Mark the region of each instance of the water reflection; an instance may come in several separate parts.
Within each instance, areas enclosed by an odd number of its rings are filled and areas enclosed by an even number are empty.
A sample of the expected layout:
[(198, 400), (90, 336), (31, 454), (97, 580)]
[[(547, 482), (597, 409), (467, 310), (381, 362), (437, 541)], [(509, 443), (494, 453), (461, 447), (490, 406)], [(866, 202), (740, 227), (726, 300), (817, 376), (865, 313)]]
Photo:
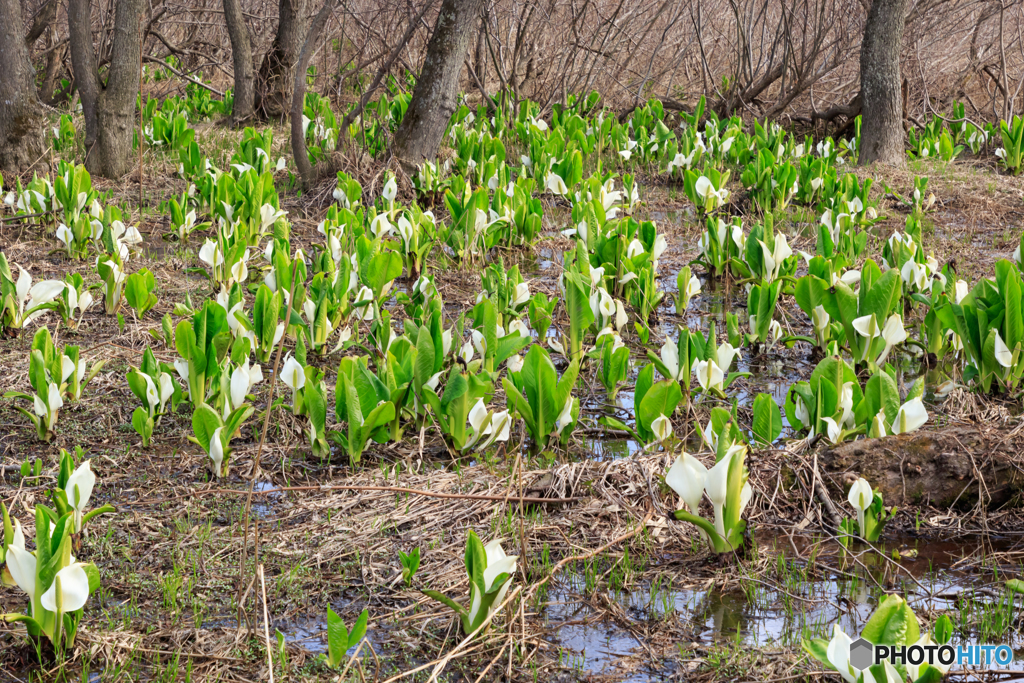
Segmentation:
[(587, 439), (584, 443), (583, 452), (584, 456), (591, 460), (598, 461), (614, 460), (634, 456), (641, 448), (640, 444), (631, 439)]
[[(284, 494), (280, 493), (271, 493), (269, 494), (253, 496), (252, 510), (255, 515), (262, 520), (268, 519), (273, 516), (275, 504), (281, 499)], [(253, 491), (256, 493), (273, 490), (278, 487), (270, 481), (255, 481), (253, 485)]]
[[(620, 649), (632, 636), (608, 621), (601, 621), (590, 605), (607, 600), (616, 602), (630, 618), (641, 622), (677, 619), (692, 624), (697, 641), (705, 644), (728, 643), (739, 646), (799, 648), (803, 637), (829, 637), (835, 623), (847, 633), (859, 633), (885, 594), (903, 594), (924, 624), (931, 620), (924, 615), (949, 612), (960, 637), (971, 643), (979, 639), (972, 622), (964, 619), (965, 604), (972, 604), (973, 614), (993, 609), (1003, 596), (1002, 579), (986, 587), (995, 563), (999, 576), (1007, 578), (1019, 574), (1019, 553), (1012, 552), (1016, 545), (1012, 540), (970, 537), (939, 542), (905, 536), (892, 538), (875, 549), (862, 545), (843, 550), (834, 540), (814, 537), (778, 537), (759, 535), (761, 549), (777, 544), (777, 564), (767, 571), (744, 576), (742, 570), (723, 587), (701, 585), (643, 584), (628, 590), (603, 590), (587, 599), (587, 581), (578, 574), (568, 574), (541, 613), (553, 631), (553, 641), (602, 662), (611, 644)], [(1008, 631), (1002, 636), (1008, 644), (1020, 647), (1019, 637)], [(642, 652), (636, 642), (621, 654)], [(558, 621), (571, 622), (559, 628)]]

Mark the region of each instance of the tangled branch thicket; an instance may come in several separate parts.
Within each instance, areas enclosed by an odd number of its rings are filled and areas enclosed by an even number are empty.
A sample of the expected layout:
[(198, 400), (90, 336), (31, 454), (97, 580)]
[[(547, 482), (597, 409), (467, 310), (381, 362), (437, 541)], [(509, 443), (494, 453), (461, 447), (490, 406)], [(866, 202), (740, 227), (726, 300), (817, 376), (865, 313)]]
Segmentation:
[[(692, 105), (701, 93), (720, 114), (743, 113), (759, 117), (832, 118), (853, 100), (859, 90), (859, 50), (869, 2), (865, 0), (701, 0), (630, 3), (623, 0), (497, 0), (487, 5), (463, 75), (463, 89), (472, 96), (504, 90), (549, 106), (572, 94), (598, 90), (609, 105), (623, 110), (656, 95), (670, 106)], [(907, 20), (903, 58), (905, 110), (911, 120), (945, 109), (955, 98), (966, 101), (969, 117), (1002, 118), (1024, 109), (1024, 9), (1020, 3), (985, 0), (924, 0), (912, 3)], [(340, 105), (357, 99), (381, 64), (398, 49), (391, 73), (417, 72), (440, 4), (435, 0), (373, 2), (345, 0), (334, 12), (312, 63), (317, 69), (313, 88), (332, 95)], [(201, 73), (224, 86), (230, 85), (230, 47), (220, 2), (157, 0), (150, 8), (145, 54), (161, 59), (174, 55), (186, 73)], [(65, 11), (53, 0), (32, 0), (26, 9), (35, 58), (52, 86), (71, 74)], [(277, 24), (277, 6), (268, 0), (247, 0), (242, 3), (257, 66), (271, 47)], [(100, 61), (108, 57), (115, 0), (99, 0), (93, 15), (95, 32), (101, 37)], [(424, 1), (432, 5), (416, 24), (403, 46), (409, 26), (421, 12)], [(308, 18), (318, 10), (318, 3), (303, 2), (300, 9)]]

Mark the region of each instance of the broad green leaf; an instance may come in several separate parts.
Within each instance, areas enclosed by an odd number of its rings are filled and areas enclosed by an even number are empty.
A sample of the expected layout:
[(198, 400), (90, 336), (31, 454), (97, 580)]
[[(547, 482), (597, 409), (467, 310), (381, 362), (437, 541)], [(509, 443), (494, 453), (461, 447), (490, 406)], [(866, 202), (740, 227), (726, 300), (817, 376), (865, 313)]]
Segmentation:
[(193, 413), (192, 420), (193, 431), (197, 439), (204, 449), (209, 452), (211, 438), (215, 430), (224, 426), (219, 414), (213, 409), (206, 404), (202, 404), (195, 409)]
[(830, 669), (835, 671), (835, 667), (831, 663), (827, 655), (828, 641), (823, 639), (802, 639), (802, 649), (810, 655)]
[(356, 646), (364, 637), (367, 629), (368, 615), (368, 610), (364, 609), (360, 614), (348, 635), (348, 648)]
[(767, 340), (770, 325), (773, 318), (778, 299), (781, 284), (781, 280), (776, 280), (769, 285), (760, 287), (760, 294), (758, 302), (757, 315), (757, 328), (756, 333), (759, 340)]
[(389, 401), (374, 407), (367, 416), (363, 428), (363, 434), (364, 440), (369, 437), (370, 433), (382, 425), (387, 423), (394, 419), (395, 415), (395, 407), (393, 403)]
[(430, 378), (434, 374), (435, 352), (434, 341), (428, 328), (424, 326), (419, 329), (416, 345), (416, 353), (414, 370), (415, 384), (418, 387), (422, 387)]
[(827, 299), (827, 292), (829, 287), (825, 281), (813, 275), (807, 275), (797, 280), (794, 293), (797, 304), (806, 315), (811, 316), (818, 305), (824, 306)]
[(558, 381), (555, 389), (554, 402), (557, 411), (561, 413), (561, 410), (569, 399), (579, 373), (579, 360), (574, 360), (566, 369)]
[(753, 405), (753, 417), (752, 430), (755, 436), (762, 445), (769, 445), (775, 441), (781, 433), (782, 424), (780, 410), (771, 395), (766, 393), (761, 393), (755, 399)]
[(522, 378), (525, 397), (532, 409), (533, 415), (534, 439), (543, 444), (551, 430), (563, 405), (556, 405), (556, 390), (558, 386), (557, 372), (546, 350), (539, 345), (534, 345), (527, 354), (520, 374)]
[(326, 423), (326, 404), (324, 398), (321, 394), (319, 388), (314, 385), (307, 385), (304, 392), (305, 406), (311, 421), (315, 429), (319, 432), (323, 429)]
[(674, 380), (662, 380), (652, 385), (640, 402), (637, 414), (638, 423), (642, 426), (644, 430), (649, 431), (652, 423), (656, 418), (663, 415), (670, 418), (682, 397), (678, 382)]
[(872, 419), (880, 410), (884, 412), (887, 421), (891, 423), (895, 418), (900, 406), (899, 392), (896, 383), (888, 373), (880, 372), (869, 378), (865, 388), (864, 399), (867, 405), (865, 416), (867, 420)]
[(375, 298), (380, 298), (384, 285), (400, 276), (402, 272), (402, 257), (397, 253), (389, 250), (378, 253), (361, 266), (360, 275), (363, 283), (373, 291)]
[(327, 624), (328, 646), (328, 658), (331, 665), (337, 667), (344, 657), (348, 648), (349, 637), (349, 633), (342, 619), (328, 606)]
[(486, 555), (484, 547), (481, 541), (474, 531), (471, 528), (468, 535), (464, 561), (466, 569), (472, 583), (475, 584), (481, 593), (485, 593), (484, 573), (487, 563)]
[(251, 416), (255, 409), (251, 405), (244, 404), (233, 411), (224, 422), (225, 429), (222, 433), (226, 439), (230, 439), (239, 431), (241, 424)]
[(355, 386), (347, 377), (340, 379), (345, 396), (345, 406), (346, 412), (344, 419), (348, 424), (351, 435), (353, 428), (358, 428), (362, 426), (364, 422), (364, 417), (361, 408), (361, 404), (359, 395)]
[[(942, 614), (935, 622), (933, 626), (933, 639), (936, 643), (941, 644), (947, 643), (951, 640), (953, 633), (953, 627), (951, 619), (947, 614)], [(1021, 591), (1014, 592), (1024, 592), (1024, 583), (1019, 580), (1012, 580), (1007, 582), (1007, 587), (1012, 582), (1021, 583)]]
[(147, 385), (145, 379), (141, 373), (134, 370), (130, 370), (127, 375), (127, 380), (131, 391), (141, 402), (148, 406), (147, 391)]
[(912, 610), (900, 596), (891, 593), (883, 599), (864, 627), (861, 636), (874, 644), (891, 645), (908, 645), (916, 642), (920, 637), (918, 621)]
[(900, 273), (895, 269), (891, 269), (883, 274), (878, 280), (873, 283), (865, 296), (862, 290), (861, 297), (861, 304), (859, 314), (862, 316), (874, 313), (879, 321), (884, 321), (892, 310), (900, 295)]
[(519, 412), (532, 436), (533, 436), (533, 426), (535, 423), (535, 418), (531, 407), (526, 399), (520, 392), (513, 382), (507, 378), (503, 378), (503, 383), (510, 407)]
[(1020, 279), (1015, 270), (1013, 274), (1007, 275), (1003, 289), (1005, 293), (1005, 298), (1004, 302), (1005, 310), (1004, 328), (1006, 332), (1004, 340), (1011, 352), (1019, 342), (1024, 342), (1024, 319), (1021, 308), (1021, 292)]
[(142, 438), (144, 446), (147, 446), (151, 437), (153, 428), (153, 421), (149, 416), (148, 411), (144, 408), (140, 406), (133, 411), (131, 422), (136, 431)]

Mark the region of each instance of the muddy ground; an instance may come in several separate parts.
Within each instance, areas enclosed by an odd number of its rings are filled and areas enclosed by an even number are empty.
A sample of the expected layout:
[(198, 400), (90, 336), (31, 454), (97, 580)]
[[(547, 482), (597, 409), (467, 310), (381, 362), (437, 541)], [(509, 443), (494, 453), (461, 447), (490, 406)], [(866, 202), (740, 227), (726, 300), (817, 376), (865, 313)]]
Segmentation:
[[(371, 613), (367, 645), (345, 676), (349, 680), (606, 680), (610, 681), (815, 680), (824, 675), (800, 650), (801, 636), (825, 636), (837, 620), (849, 633), (861, 626), (883, 591), (905, 594), (923, 621), (948, 612), (964, 641), (1021, 643), (1017, 610), (1003, 598), (1003, 581), (1021, 574), (1024, 526), (1014, 494), (999, 508), (980, 503), (939, 508), (902, 500), (882, 544), (842, 550), (830, 521), (829, 505), (846, 515), (844, 475), (818, 466), (827, 446), (780, 440), (772, 450), (752, 451), (747, 460), (755, 493), (749, 512), (752, 546), (745, 558), (713, 558), (691, 526), (665, 518), (675, 502), (659, 480), (672, 460), (670, 453), (646, 451), (595, 422), (606, 411), (632, 419), (631, 382), (610, 405), (592, 371), (580, 373), (584, 418), (567, 449), (530, 459), (519, 426), (508, 443), (481, 456), (455, 457), (431, 430), (370, 451), (355, 471), (342, 456), (313, 458), (300, 421), (276, 408), (259, 463), (255, 462), (271, 383), (256, 386), (256, 411), (236, 442), (230, 478), (212, 482), (203, 450), (186, 439), (192, 430), (186, 405), (161, 422), (150, 448), (143, 448), (129, 421), (136, 404), (124, 376), (148, 344), (163, 362), (176, 356), (149, 336), (176, 302), (210, 297), (212, 284), (195, 273), (197, 238), (188, 249), (160, 237), (168, 221), (156, 205), (182, 188), (170, 156), (148, 152), (140, 216), (137, 181), (93, 183), (126, 205), (146, 239), (127, 269), (149, 268), (158, 278), (160, 302), (142, 321), (127, 312), (124, 330), (95, 304), (78, 330), (56, 329), (54, 314), (43, 320), (61, 343), (79, 344), (87, 360), (108, 362), (78, 403), (64, 406), (53, 443), (42, 444), (10, 400), (0, 401), (0, 452), (4, 469), (0, 497), (23, 522), (47, 493), (60, 448), (85, 447), (101, 480), (92, 501), (117, 505), (118, 514), (97, 519), (79, 557), (96, 563), (103, 576), (102, 592), (90, 599), (76, 648), (65, 661), (40, 664), (18, 625), (0, 626), (0, 680), (268, 680), (267, 632), (276, 680), (332, 680), (338, 675), (316, 660), (325, 647), (327, 606), (351, 623), (364, 607)], [(876, 194), (910, 191), (914, 175), (927, 175), (938, 202), (925, 221), (925, 248), (971, 282), (990, 274), (995, 260), (1011, 256), (1022, 229), (1022, 182), (997, 173), (990, 157), (931, 163), (913, 162), (902, 171), (871, 169)], [(512, 600), (486, 636), (466, 645), (450, 610), (420, 594), (418, 588), (434, 588), (461, 599), (467, 589), (461, 556), (469, 527), (521, 557)], [(679, 185), (641, 172), (643, 204), (637, 215), (654, 219), (670, 244), (660, 263), (662, 289), (672, 294), (677, 270), (695, 256), (700, 227)], [(957, 389), (945, 402), (929, 403), (930, 430), (969, 425), (1019, 449), (1020, 402), (984, 399)], [(807, 377), (816, 363), (800, 344), (742, 358), (739, 369), (753, 374), (736, 385), (741, 413), (748, 414), (753, 396), (767, 390), (781, 405), (790, 383)], [(45, 228), (10, 222), (0, 225), (0, 242), (8, 260), (26, 267), (37, 281), (77, 271), (94, 284), (91, 261), (69, 262)], [(492, 255), (520, 265), (532, 290), (556, 294), (568, 207), (545, 199), (545, 234), (533, 248)], [(670, 295), (660, 307), (649, 348), (656, 348), (682, 324), (703, 329), (714, 319), (723, 334), (726, 312), (737, 312), (745, 325), (745, 295), (740, 288), (707, 283), (682, 319), (673, 313)], [(293, 247), (319, 243), (316, 227), (331, 197), (329, 185), (298, 196), (282, 172), (278, 189), (292, 224)], [(480, 271), (446, 263), (436, 250), (431, 265), (452, 320), (473, 305)], [(29, 333), (0, 341), (0, 389), (26, 391)], [(904, 224), (904, 208), (889, 196), (867, 249), (877, 259), (883, 239)], [(817, 219), (795, 210), (782, 225), (794, 249), (815, 250), (806, 227)], [(699, 451), (692, 420), (706, 421), (712, 402), (705, 399), (673, 425), (691, 452)], [(403, 582), (398, 553), (418, 546), (423, 562), (410, 587)], [(789, 298), (779, 304), (784, 327), (799, 335), (810, 327)], [(204, 148), (231, 150), (230, 132), (200, 127)], [(358, 169), (368, 193), (380, 192), (379, 168), (366, 164)], [(929, 370), (908, 356), (899, 362), (905, 384)], [(0, 589), (0, 613), (22, 609), (21, 593)], [(42, 477), (21, 479), (17, 466), (36, 457), (45, 463)], [(630, 337), (636, 376), (646, 357), (635, 336)], [(315, 359), (333, 374), (338, 358)], [(737, 185), (733, 205), (749, 206)], [(505, 403), (499, 385), (494, 404)]]

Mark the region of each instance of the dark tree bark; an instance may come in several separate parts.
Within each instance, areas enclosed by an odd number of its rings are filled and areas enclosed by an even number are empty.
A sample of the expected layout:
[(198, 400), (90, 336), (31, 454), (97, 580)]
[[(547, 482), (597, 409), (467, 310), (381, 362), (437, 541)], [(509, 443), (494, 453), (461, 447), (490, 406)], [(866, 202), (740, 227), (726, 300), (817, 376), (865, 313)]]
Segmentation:
[(106, 85), (102, 84), (99, 77), (91, 30), (91, 9), (89, 0), (68, 0), (69, 33), (73, 68), (82, 103), (86, 127), (86, 166), (91, 173), (113, 179), (124, 176), (130, 168), (137, 95), (140, 91), (141, 25), (144, 12), (143, 0), (116, 0), (113, 36)]
[(25, 40), (29, 48), (33, 45), (40, 36), (52, 25), (56, 18), (57, 0), (47, 0), (46, 4), (37, 13), (30, 28)]
[(394, 153), (407, 170), (436, 158), (440, 144), (451, 116), (455, 110), (459, 78), (469, 45), (477, 26), (477, 19), (484, 5), (484, 0), (444, 0), (433, 31), (407, 113), (395, 135)]
[(485, 22), (485, 17), (486, 11), (481, 13), (480, 23), (476, 38), (476, 44), (473, 59), (473, 67), (474, 79), (483, 96), (488, 99), (487, 90), (487, 65), (485, 53), (485, 47), (484, 36), (487, 29)]
[(232, 118), (235, 126), (252, 118), (254, 109), (254, 70), (251, 43), (248, 30), (243, 17), (240, 0), (223, 0), (225, 19), (232, 48), (234, 75), (234, 85)]
[(34, 70), (30, 61), (19, 0), (0, 0), (0, 79), (0, 170), (16, 173), (26, 169), (43, 153), (43, 131), (41, 109), (34, 81)]
[(91, 5), (89, 0), (69, 0), (68, 7), (69, 41), (73, 70), (79, 94), (86, 126), (86, 150), (91, 149), (95, 144), (97, 136), (98, 118), (97, 110), (100, 93), (100, 86), (97, 70), (97, 62), (92, 40), (91, 27)]
[[(306, 86), (305, 75), (306, 68), (314, 51), (314, 47), (328, 20), (337, 0), (327, 0), (312, 21), (297, 61), (297, 65), (293, 76), (294, 80), (291, 104), (291, 125), (290, 129), (293, 160), (303, 182), (307, 187), (315, 182), (315, 170), (310, 163), (307, 151), (302, 121)], [(339, 130), (345, 131), (348, 126), (342, 125)]]
[(256, 79), (255, 111), (257, 115), (267, 118), (279, 118), (286, 115), (290, 108), (293, 79), (293, 73), (306, 32), (308, 7), (307, 0), (279, 0), (279, 22), (277, 32), (270, 51), (264, 59)]
[[(56, 49), (49, 49), (47, 56), (43, 79), (38, 91), (40, 100), (50, 106), (54, 106), (59, 99), (55, 86), (62, 64), (60, 56), (60, 50)], [(56, 31), (52, 27), (45, 43), (48, 48), (52, 48), (57, 40), (56, 35)]]
[(57, 49), (51, 49), (57, 41), (56, 17), (58, 5), (57, 0), (46, 0), (45, 4), (37, 11), (25, 39), (31, 60), (33, 46), (41, 37), (45, 36), (46, 65), (43, 71), (43, 77), (38, 89), (38, 98), (44, 103), (50, 106), (55, 105), (55, 84), (61, 62), (61, 51)]
[(859, 154), (859, 164), (864, 165), (875, 162), (903, 167), (905, 159), (900, 57), (908, 0), (874, 0), (868, 15), (861, 50), (861, 88), (862, 110), (861, 147)]

